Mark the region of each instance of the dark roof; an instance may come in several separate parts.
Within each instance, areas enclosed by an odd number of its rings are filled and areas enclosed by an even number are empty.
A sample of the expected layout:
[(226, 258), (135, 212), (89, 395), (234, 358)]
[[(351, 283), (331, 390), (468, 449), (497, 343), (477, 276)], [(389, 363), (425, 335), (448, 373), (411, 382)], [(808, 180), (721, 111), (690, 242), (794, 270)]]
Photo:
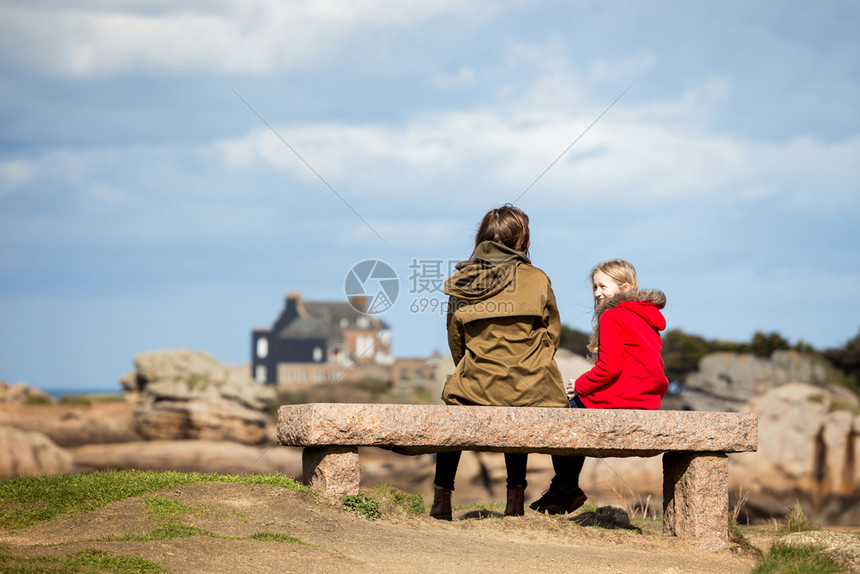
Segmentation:
[[(292, 339), (321, 338), (329, 340), (343, 340), (342, 329), (347, 328), (370, 329), (388, 329), (388, 325), (375, 317), (363, 314), (355, 310), (349, 303), (329, 302), (303, 302), (304, 307), (310, 317), (298, 317), (291, 322), (277, 334), (278, 337)], [(368, 319), (368, 325), (361, 325), (362, 318)]]

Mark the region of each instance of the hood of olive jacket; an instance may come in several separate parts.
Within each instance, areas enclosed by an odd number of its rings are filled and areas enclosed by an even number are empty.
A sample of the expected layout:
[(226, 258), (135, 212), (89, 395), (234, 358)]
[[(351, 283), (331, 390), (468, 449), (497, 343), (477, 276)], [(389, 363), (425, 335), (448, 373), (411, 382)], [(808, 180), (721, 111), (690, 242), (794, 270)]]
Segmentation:
[(468, 301), (476, 301), (483, 300), (501, 292), (512, 282), (517, 266), (521, 263), (531, 264), (530, 260), (525, 254), (493, 241), (484, 241), (477, 246), (469, 260), (461, 262), (456, 265), (457, 272), (445, 282), (444, 293)]

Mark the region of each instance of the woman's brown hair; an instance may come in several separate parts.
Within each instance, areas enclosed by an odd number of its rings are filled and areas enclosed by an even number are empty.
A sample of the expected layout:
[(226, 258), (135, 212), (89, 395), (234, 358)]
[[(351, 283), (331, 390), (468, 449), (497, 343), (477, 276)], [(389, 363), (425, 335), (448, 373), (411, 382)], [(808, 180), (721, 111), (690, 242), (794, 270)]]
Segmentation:
[(501, 207), (491, 210), (485, 215), (480, 224), (475, 239), (475, 247), (485, 241), (494, 241), (527, 255), (530, 245), (529, 218), (524, 212), (511, 204), (507, 203)]

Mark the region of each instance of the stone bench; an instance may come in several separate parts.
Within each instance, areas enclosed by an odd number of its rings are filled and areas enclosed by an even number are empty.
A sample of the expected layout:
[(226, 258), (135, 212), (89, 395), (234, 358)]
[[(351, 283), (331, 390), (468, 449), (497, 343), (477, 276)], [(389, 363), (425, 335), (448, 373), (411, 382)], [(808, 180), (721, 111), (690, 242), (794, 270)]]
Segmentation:
[(358, 446), (382, 447), (402, 454), (421, 454), (455, 450), (581, 455), (593, 457), (649, 457), (663, 454), (663, 534), (693, 540), (700, 549), (719, 550), (727, 545), (728, 507), (728, 453), (756, 451), (758, 443), (757, 416), (751, 413), (492, 407), (430, 405), (328, 404), (281, 405), (278, 415), (278, 435), (281, 445), (303, 447), (303, 475), (307, 486), (339, 494), (357, 494), (360, 476)]

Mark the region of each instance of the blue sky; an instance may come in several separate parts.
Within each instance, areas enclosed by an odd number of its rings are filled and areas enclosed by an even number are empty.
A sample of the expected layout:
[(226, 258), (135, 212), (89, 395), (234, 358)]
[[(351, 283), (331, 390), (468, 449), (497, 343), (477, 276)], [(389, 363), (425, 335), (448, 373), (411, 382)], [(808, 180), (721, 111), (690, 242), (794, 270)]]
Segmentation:
[(290, 290), (310, 300), (344, 300), (344, 278), (355, 263), (372, 258), (387, 262), (401, 278), (399, 299), (381, 317), (391, 325), (395, 356), (421, 356), (446, 347), (440, 293), (433, 291), (432, 262), (467, 258), (478, 221), (487, 210), (513, 200), (532, 218), (532, 260), (551, 277), (564, 323), (588, 331), (592, 307), (587, 272), (599, 261), (620, 256), (636, 264), (642, 285), (666, 291), (668, 325), (710, 338), (748, 340), (757, 329), (826, 348), (843, 345), (860, 327), (860, 76), (860, 2), (562, 2), (258, 1), (180, 2), (3, 0), (0, 14), (0, 379), (54, 389), (115, 388), (139, 352), (180, 347), (205, 350), (227, 364), (249, 361), (251, 329), (272, 324)]

